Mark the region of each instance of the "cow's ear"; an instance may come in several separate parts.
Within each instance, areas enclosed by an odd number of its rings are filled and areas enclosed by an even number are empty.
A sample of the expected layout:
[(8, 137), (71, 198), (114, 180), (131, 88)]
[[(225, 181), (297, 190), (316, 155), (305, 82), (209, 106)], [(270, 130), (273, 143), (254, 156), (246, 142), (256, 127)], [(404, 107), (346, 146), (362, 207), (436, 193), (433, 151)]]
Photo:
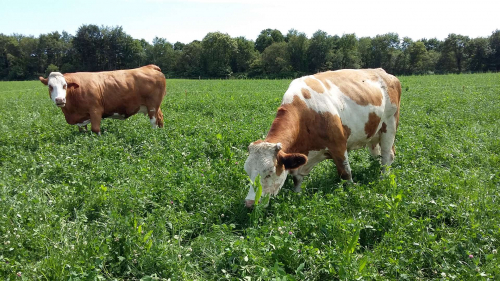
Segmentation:
[(44, 85), (48, 85), (48, 79), (44, 78), (40, 76), (39, 79)]
[(308, 157), (303, 154), (299, 153), (285, 153), (282, 152), (278, 153), (278, 161), (284, 165), (287, 170), (291, 169), (295, 169), (307, 163), (307, 158)]
[(282, 147), (281, 143), (277, 143), (275, 146), (275, 151), (278, 152), (282, 149)]

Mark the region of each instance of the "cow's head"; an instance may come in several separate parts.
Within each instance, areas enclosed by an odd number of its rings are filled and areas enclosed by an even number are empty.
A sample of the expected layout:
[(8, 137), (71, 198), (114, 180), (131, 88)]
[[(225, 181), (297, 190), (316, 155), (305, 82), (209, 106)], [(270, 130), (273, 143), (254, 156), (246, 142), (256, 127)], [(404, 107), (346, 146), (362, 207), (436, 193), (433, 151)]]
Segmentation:
[(78, 88), (77, 84), (66, 81), (65, 77), (59, 72), (51, 72), (47, 78), (39, 77), (39, 79), (44, 85), (48, 85), (50, 97), (58, 107), (64, 107), (66, 104), (66, 94), (68, 87)]
[[(271, 143), (263, 141), (257, 141), (250, 144), (248, 148), (249, 152), (249, 156), (246, 161), (244, 167), (245, 170), (252, 181), (260, 174), (262, 189), (262, 196), (267, 194), (276, 195), (284, 183), (289, 169), (296, 169), (307, 162), (307, 158), (305, 155), (297, 153), (286, 153), (281, 150), (281, 143)], [(245, 198), (247, 207), (252, 207), (255, 201), (255, 191), (251, 185), (247, 198)]]

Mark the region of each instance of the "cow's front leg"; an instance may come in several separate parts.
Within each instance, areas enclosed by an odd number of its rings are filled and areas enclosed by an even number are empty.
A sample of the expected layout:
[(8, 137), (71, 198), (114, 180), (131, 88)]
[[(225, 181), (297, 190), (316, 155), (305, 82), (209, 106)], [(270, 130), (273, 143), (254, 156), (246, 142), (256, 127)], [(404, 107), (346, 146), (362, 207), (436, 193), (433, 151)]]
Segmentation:
[(301, 186), (304, 176), (297, 174), (295, 175), (293, 175), (294, 188), (294, 192), (299, 193), (302, 191)]
[(339, 176), (344, 180), (346, 180), (350, 182), (352, 182), (352, 177), (351, 170), (348, 159), (348, 155), (347, 150), (346, 150), (343, 155), (332, 155), (332, 157), (336, 165)]
[(100, 135), (100, 125), (102, 117), (102, 112), (98, 110), (94, 110), (90, 112), (90, 119), (92, 133), (93, 132), (97, 134)]

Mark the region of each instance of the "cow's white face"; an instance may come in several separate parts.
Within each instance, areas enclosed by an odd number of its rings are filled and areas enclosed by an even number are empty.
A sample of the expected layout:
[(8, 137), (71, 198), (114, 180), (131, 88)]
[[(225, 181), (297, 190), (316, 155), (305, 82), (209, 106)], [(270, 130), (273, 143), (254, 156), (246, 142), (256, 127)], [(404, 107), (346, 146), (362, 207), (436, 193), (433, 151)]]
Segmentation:
[(39, 78), (41, 82), (48, 86), (49, 90), (50, 97), (53, 101), (58, 107), (64, 107), (66, 104), (66, 93), (68, 85), (64, 77), (61, 73), (57, 72), (51, 72), (47, 79)]
[[(288, 173), (287, 169), (295, 169), (307, 162), (307, 156), (300, 154), (287, 154), (281, 151), (281, 143), (273, 143), (258, 141), (253, 143), (248, 147), (249, 151), (249, 156), (246, 161), (244, 167), (245, 171), (253, 182), (259, 174), (262, 187), (262, 196), (267, 194), (276, 195), (285, 182)], [(247, 208), (253, 206), (255, 199), (255, 190), (251, 186), (249, 192), (245, 199)]]

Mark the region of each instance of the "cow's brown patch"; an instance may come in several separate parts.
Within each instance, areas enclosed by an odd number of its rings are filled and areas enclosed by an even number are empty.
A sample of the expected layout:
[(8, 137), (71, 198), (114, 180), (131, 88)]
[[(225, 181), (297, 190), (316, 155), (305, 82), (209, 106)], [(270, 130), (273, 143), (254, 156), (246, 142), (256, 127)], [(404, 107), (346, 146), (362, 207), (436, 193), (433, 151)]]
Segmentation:
[(275, 165), (276, 167), (276, 175), (279, 176), (280, 176), (285, 169), (284, 165), (278, 161), (277, 161)]
[(301, 91), (302, 94), (305, 99), (310, 99), (311, 97), (311, 95), (308, 89), (302, 88)]
[(346, 138), (346, 140), (348, 139), (351, 133), (351, 131), (349, 127), (345, 125), (342, 125), (345, 138)]
[(308, 86), (314, 91), (320, 94), (324, 92), (324, 89), (320, 81), (317, 80), (309, 77), (304, 78), (304, 80), (307, 86)]
[(321, 81), (327, 88), (331, 88), (327, 82), (329, 81), (338, 87), (342, 93), (358, 104), (363, 106), (371, 104), (379, 107), (382, 103), (383, 96), (379, 88), (366, 82), (369, 80), (375, 82), (379, 82), (379, 74), (384, 74), (377, 70), (369, 69), (365, 69), (363, 70), (344, 70), (341, 72), (335, 71), (331, 71), (315, 74), (314, 77)]
[(387, 131), (387, 126), (385, 122), (383, 122), (381, 127), (379, 131), (382, 133), (386, 133)]
[(365, 132), (367, 136), (367, 138), (371, 138), (376, 132), (381, 119), (375, 112), (371, 112), (368, 117), (368, 121), (365, 124)]
[(255, 144), (259, 144), (263, 142), (263, 140), (259, 140), (261, 139), (258, 140), (253, 142), (252, 144), (257, 145)]
[[(265, 140), (266, 142), (275, 143), (279, 142), (282, 143), (282, 152), (291, 153), (298, 153), (306, 155), (311, 151), (328, 148), (331, 158), (333, 158), (338, 168), (339, 175), (344, 179), (350, 179), (350, 175), (343, 165), (345, 158), (344, 154), (347, 149), (347, 139), (350, 132), (347, 126), (343, 127), (340, 117), (329, 112), (318, 113), (307, 106), (298, 96), (294, 96), (293, 103), (282, 105), (278, 110), (276, 117)], [(277, 171), (282, 168), (278, 162)]]

